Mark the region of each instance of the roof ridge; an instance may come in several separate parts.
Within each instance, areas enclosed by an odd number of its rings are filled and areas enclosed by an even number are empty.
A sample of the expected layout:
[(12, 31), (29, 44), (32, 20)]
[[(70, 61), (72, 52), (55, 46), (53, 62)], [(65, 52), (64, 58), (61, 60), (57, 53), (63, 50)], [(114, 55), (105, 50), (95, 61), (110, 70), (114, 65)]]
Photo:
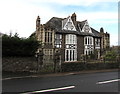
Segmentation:
[(45, 23), (45, 24), (49, 23), (52, 19), (57, 18), (57, 19), (61, 19), (63, 18), (54, 17), (53, 16), (50, 20)]
[(84, 20), (82, 21), (78, 21), (81, 22), (86, 22), (88, 20)]
[(59, 19), (63, 19), (65, 18), (53, 17), (50, 19), (55, 18)]

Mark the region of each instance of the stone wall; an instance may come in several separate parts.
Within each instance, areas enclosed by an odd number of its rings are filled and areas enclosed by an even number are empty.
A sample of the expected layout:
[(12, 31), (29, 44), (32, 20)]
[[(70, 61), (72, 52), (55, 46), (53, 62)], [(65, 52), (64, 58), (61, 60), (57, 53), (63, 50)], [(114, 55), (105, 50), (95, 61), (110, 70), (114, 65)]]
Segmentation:
[(2, 60), (2, 71), (10, 71), (15, 72), (19, 71), (20, 72), (27, 71), (32, 72), (36, 72), (37, 68), (37, 59), (34, 57), (3, 57)]

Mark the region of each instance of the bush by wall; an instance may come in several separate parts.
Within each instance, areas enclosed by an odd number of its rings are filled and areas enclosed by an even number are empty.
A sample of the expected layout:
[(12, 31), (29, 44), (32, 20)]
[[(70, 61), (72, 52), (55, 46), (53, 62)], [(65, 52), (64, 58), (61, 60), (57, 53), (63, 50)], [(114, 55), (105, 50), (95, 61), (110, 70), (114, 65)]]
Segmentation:
[(94, 70), (107, 69), (111, 69), (118, 68), (119, 67), (119, 63), (88, 63), (78, 62), (74, 63), (76, 62), (73, 62), (69, 63), (62, 63), (62, 72), (68, 72), (75, 71), (88, 70)]

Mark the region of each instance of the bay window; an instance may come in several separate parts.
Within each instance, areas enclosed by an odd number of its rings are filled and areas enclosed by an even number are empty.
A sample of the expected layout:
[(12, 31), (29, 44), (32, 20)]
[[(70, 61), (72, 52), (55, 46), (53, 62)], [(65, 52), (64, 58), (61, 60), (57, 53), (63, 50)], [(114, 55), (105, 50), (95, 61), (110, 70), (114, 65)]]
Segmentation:
[(65, 61), (76, 61), (77, 59), (77, 36), (72, 34), (67, 34), (65, 40), (66, 49), (65, 50)]

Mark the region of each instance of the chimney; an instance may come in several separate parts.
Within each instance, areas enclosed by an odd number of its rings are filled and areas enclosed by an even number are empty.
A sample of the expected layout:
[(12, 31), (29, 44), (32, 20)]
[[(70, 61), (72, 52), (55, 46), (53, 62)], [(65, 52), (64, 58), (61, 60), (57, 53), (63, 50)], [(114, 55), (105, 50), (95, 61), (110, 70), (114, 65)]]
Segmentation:
[(72, 20), (75, 26), (76, 23), (76, 14), (74, 12), (71, 17)]
[(100, 33), (104, 33), (104, 30), (102, 26), (100, 29)]
[(39, 30), (40, 28), (40, 17), (38, 16), (36, 20), (36, 30)]

